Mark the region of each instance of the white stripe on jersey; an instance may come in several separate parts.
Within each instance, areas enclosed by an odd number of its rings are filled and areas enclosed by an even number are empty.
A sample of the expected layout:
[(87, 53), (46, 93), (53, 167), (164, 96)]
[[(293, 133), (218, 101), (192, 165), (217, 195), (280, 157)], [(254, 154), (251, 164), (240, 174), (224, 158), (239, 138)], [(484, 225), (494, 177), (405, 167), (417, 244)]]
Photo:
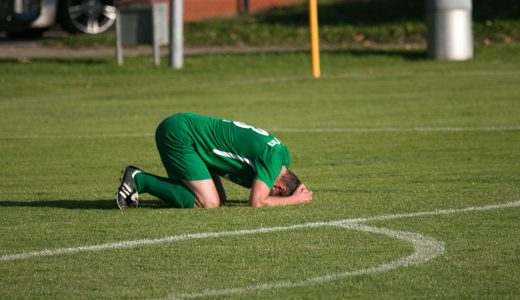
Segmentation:
[(220, 150), (214, 149), (213, 148), (213, 153), (220, 156), (225, 157), (231, 158), (245, 163), (251, 167), (252, 167), (255, 172), (256, 172), (256, 169), (253, 163), (248, 159), (240, 156), (234, 153), (226, 152)]

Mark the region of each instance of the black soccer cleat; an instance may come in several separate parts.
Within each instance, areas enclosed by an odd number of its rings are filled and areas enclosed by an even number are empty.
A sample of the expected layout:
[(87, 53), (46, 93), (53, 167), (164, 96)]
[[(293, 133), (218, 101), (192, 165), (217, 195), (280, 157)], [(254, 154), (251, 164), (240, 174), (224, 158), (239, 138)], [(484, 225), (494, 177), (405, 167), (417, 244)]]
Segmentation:
[(134, 176), (138, 173), (143, 172), (136, 167), (132, 166), (128, 166), (123, 169), (121, 178), (120, 179), (120, 184), (118, 190), (116, 194), (116, 202), (120, 210), (124, 210), (132, 206), (132, 204), (137, 207), (139, 202), (138, 195), (133, 180)]

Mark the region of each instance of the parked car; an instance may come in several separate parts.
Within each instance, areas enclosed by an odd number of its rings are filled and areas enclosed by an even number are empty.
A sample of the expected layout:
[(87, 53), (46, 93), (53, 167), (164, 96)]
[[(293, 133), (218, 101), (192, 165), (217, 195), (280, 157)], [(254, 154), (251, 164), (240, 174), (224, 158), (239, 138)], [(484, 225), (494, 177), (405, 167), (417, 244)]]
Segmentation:
[(5, 31), (9, 36), (36, 35), (40, 35), (46, 30), (56, 25), (69, 32), (78, 32), (90, 34), (98, 34), (106, 31), (114, 24), (116, 16), (116, 8), (113, 0), (0, 0), (0, 31)]

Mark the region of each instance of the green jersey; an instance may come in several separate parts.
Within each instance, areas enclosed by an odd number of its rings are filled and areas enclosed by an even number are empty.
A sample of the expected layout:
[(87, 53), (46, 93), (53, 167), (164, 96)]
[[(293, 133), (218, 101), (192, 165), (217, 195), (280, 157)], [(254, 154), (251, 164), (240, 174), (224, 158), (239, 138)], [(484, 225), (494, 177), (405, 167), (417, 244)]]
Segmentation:
[(184, 113), (181, 127), (185, 130), (185, 134), (193, 143), (195, 150), (210, 172), (221, 176), (244, 187), (250, 188), (254, 180), (258, 179), (265, 183), (270, 189), (273, 185), (275, 180), (279, 175), (283, 164), (289, 169), (291, 159), (288, 149), (282, 142), (266, 131), (243, 123), (189, 113)]

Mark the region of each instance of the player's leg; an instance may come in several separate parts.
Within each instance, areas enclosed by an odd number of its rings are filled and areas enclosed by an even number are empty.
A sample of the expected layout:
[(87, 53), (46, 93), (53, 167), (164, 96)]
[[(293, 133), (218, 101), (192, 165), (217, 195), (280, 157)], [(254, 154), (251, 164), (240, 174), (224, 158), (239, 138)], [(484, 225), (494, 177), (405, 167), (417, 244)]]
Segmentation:
[(225, 191), (219, 175), (215, 174), (211, 174), (211, 176), (215, 185), (216, 189), (220, 199), (220, 205), (224, 205), (225, 204), (227, 200)]
[(150, 194), (164, 201), (169, 205), (176, 208), (193, 208), (195, 204), (195, 195), (180, 181), (162, 177), (147, 173), (142, 172), (135, 175), (134, 180), (136, 189), (139, 194), (144, 193)]
[(215, 208), (220, 206), (220, 198), (215, 185), (213, 179), (207, 179), (203, 180), (194, 180), (190, 181), (186, 180), (181, 181), (192, 191), (195, 196), (196, 202), (196, 207), (207, 208)]
[(157, 148), (169, 179), (176, 181), (180, 181), (185, 184), (194, 195), (196, 200), (195, 206), (207, 208), (218, 207), (220, 203), (219, 195), (208, 169), (194, 148), (193, 143), (187, 135), (182, 115), (175, 115), (168, 118), (159, 125), (155, 134)]
[(196, 152), (192, 149), (184, 149), (182, 157), (178, 157), (174, 160), (167, 157), (161, 156), (169, 178), (176, 181), (178, 174), (183, 174), (179, 180), (193, 193), (195, 200), (195, 207), (208, 208), (220, 207), (220, 197), (216, 186), (207, 168)]
[(139, 195), (145, 193), (151, 194), (164, 201), (172, 207), (181, 208), (192, 208), (195, 204), (195, 196), (181, 181), (157, 176), (152, 174), (146, 173), (134, 166), (127, 166), (123, 171), (119, 188), (116, 194), (116, 202), (121, 211), (134, 206), (138, 206), (139, 202)]

